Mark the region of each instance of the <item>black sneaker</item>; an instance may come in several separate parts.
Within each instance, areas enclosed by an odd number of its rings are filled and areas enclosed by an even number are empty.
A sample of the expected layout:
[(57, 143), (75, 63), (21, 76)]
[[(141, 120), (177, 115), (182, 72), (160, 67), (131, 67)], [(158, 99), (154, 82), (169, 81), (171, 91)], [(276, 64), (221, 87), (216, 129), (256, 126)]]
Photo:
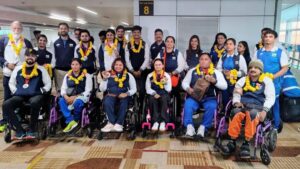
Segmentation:
[(239, 152), (240, 158), (245, 159), (251, 158), (250, 157), (250, 147), (248, 142), (244, 142), (241, 147), (240, 150), (240, 154)]
[(234, 153), (236, 149), (236, 142), (232, 140), (230, 140), (227, 144), (226, 146), (222, 146), (220, 147), (221, 149), (221, 154), (225, 156), (228, 156)]

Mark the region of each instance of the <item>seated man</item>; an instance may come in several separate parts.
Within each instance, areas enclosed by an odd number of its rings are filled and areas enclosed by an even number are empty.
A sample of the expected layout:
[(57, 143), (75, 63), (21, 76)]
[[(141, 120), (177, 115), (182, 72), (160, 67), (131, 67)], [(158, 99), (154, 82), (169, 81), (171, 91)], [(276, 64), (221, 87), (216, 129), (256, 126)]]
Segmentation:
[[(103, 105), (104, 111), (106, 114), (108, 119), (108, 123), (100, 130), (103, 132), (112, 132), (110, 131), (123, 132), (123, 125), (125, 118), (127, 110), (129, 100), (130, 96), (134, 95), (137, 91), (136, 86), (136, 82), (132, 74), (126, 71), (124, 61), (120, 58), (116, 58), (112, 64), (112, 70), (109, 72), (103, 72), (102, 77), (103, 75), (103, 80), (100, 86), (100, 91), (108, 93), (104, 98)], [(118, 105), (120, 107), (117, 113), (115, 110)]]
[(247, 76), (242, 78), (236, 83), (233, 96), (233, 106), (236, 108), (242, 108), (246, 111), (241, 113), (241, 109), (234, 109), (235, 114), (232, 120), (229, 125), (228, 133), (231, 139), (226, 146), (222, 147), (222, 155), (229, 155), (235, 152), (236, 146), (236, 140), (240, 133), (241, 129), (242, 121), (245, 121), (245, 139), (240, 149), (240, 158), (250, 158), (250, 153), (249, 142), (253, 137), (256, 131), (256, 128), (260, 121), (264, 121), (267, 112), (271, 109), (275, 102), (275, 90), (273, 82), (267, 75), (262, 73), (263, 71), (263, 63), (258, 60), (254, 60), (250, 62)]
[[(51, 87), (51, 80), (45, 68), (40, 66), (36, 63), (36, 59), (37, 51), (31, 49), (27, 49), (25, 53), (25, 62), (21, 65), (15, 68), (12, 73), (9, 83), (10, 90), (12, 91), (13, 97), (5, 101), (3, 105), (3, 112), (7, 113), (10, 124), (16, 129), (16, 136), (12, 139), (22, 139), (26, 135), (27, 137), (34, 138), (37, 136), (36, 132), (37, 128), (36, 127), (38, 119), (40, 109), (42, 105), (44, 96), (42, 95), (48, 92)], [(15, 112), (16, 109), (21, 107), (24, 101), (28, 101), (30, 104), (30, 113), (31, 117), (30, 122), (29, 131), (25, 134), (24, 130), (21, 125)]]
[(182, 87), (188, 94), (184, 106), (184, 125), (187, 129), (186, 136), (192, 136), (196, 135), (192, 117), (194, 112), (198, 109), (200, 105), (204, 105), (203, 106), (205, 110), (202, 122), (199, 128), (198, 127), (197, 135), (203, 138), (206, 130), (211, 127), (213, 118), (217, 107), (216, 89), (225, 90), (227, 89), (227, 84), (224, 77), (220, 71), (214, 69), (214, 65), (212, 63), (211, 58), (208, 53), (202, 53), (199, 57), (199, 63), (196, 67), (189, 70), (182, 83)]
[[(61, 90), (61, 97), (59, 100), (59, 105), (67, 124), (66, 128), (62, 131), (65, 133), (71, 132), (78, 124), (78, 122), (81, 118), (81, 114), (85, 103), (88, 102), (92, 89), (92, 75), (88, 74), (86, 69), (82, 69), (82, 61), (78, 58), (73, 58), (71, 62), (71, 69), (65, 76), (62, 83)], [(74, 117), (71, 112), (73, 109)]]

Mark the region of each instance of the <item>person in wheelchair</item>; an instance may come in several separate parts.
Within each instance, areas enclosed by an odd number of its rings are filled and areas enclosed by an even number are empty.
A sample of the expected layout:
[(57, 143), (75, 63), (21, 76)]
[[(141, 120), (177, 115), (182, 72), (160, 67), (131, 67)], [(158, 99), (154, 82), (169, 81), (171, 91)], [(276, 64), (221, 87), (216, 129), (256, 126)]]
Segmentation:
[[(103, 101), (103, 105), (104, 111), (107, 115), (108, 119), (108, 123), (100, 130), (103, 132), (112, 132), (110, 131), (123, 132), (123, 125), (127, 110), (130, 97), (134, 95), (137, 90), (136, 86), (136, 82), (132, 74), (127, 71), (125, 67), (124, 61), (120, 58), (116, 58), (112, 64), (112, 70), (108, 72), (102, 72), (103, 80), (100, 86), (100, 91), (107, 93)], [(119, 109), (117, 113), (114, 111), (118, 104)]]
[(208, 53), (202, 53), (199, 57), (199, 63), (196, 67), (189, 70), (182, 83), (182, 87), (188, 94), (184, 106), (184, 116), (183, 120), (184, 125), (187, 129), (186, 134), (188, 136), (192, 136), (196, 135), (192, 117), (194, 112), (198, 109), (200, 105), (204, 105), (203, 106), (205, 110), (202, 122), (200, 126), (197, 131), (197, 135), (203, 138), (206, 130), (211, 127), (213, 118), (217, 107), (216, 89), (225, 90), (227, 89), (227, 84), (224, 77), (222, 73), (214, 68), (211, 58)]
[(267, 75), (263, 73), (263, 63), (258, 60), (254, 60), (249, 63), (249, 68), (248, 75), (238, 80), (235, 86), (232, 103), (235, 109), (233, 111), (233, 117), (229, 125), (228, 133), (231, 138), (227, 145), (223, 146), (221, 151), (223, 155), (229, 155), (235, 152), (236, 146), (236, 141), (240, 133), (242, 126), (243, 120), (245, 125), (245, 137), (240, 149), (240, 153), (239, 154), (241, 158), (250, 158), (250, 154), (249, 141), (252, 139), (256, 132), (256, 128), (259, 123), (264, 121), (267, 114), (274, 104), (275, 102), (275, 90), (273, 82)]
[[(89, 97), (91, 93), (93, 87), (92, 76), (88, 74), (86, 69), (82, 69), (82, 62), (80, 58), (73, 58), (71, 64), (71, 70), (65, 75), (61, 88), (61, 93), (60, 91), (61, 96), (59, 99), (59, 106), (62, 113), (66, 121), (65, 122), (67, 125), (63, 131), (64, 133), (68, 133), (75, 129), (78, 124), (79, 119), (80, 121), (81, 113), (82, 111), (86, 102), (88, 102)], [(71, 112), (73, 109), (73, 116)]]
[[(51, 80), (45, 68), (36, 64), (37, 50), (27, 48), (25, 54), (25, 62), (21, 65), (15, 68), (12, 73), (9, 83), (10, 90), (12, 91), (13, 97), (7, 100), (3, 104), (3, 112), (7, 112), (8, 119), (12, 127), (16, 130), (16, 134), (12, 139), (21, 139), (25, 136), (29, 138), (37, 138), (37, 125), (39, 113), (43, 102), (44, 96), (43, 94), (48, 92), (51, 87)], [(15, 112), (16, 109), (22, 107), (24, 102), (29, 102), (30, 106), (30, 116), (29, 131), (25, 132)]]
[[(166, 130), (165, 126), (168, 121), (169, 123), (169, 116), (167, 112), (169, 99), (170, 101), (169, 93), (172, 89), (171, 79), (169, 74), (164, 72), (164, 67), (163, 60), (159, 58), (156, 58), (153, 62), (154, 67), (154, 71), (147, 76), (146, 83), (146, 93), (151, 96), (149, 96), (150, 113), (151, 111), (152, 115), (152, 119), (153, 123), (152, 130), (157, 131), (159, 127), (160, 132), (161, 131), (165, 131)], [(160, 104), (160, 109), (159, 107)]]

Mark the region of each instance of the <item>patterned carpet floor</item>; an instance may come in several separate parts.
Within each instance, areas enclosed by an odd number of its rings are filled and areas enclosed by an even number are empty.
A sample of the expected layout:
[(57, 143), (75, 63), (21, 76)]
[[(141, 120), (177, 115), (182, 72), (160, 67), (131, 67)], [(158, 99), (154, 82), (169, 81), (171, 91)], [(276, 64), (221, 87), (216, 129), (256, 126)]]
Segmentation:
[(126, 140), (126, 136), (122, 135), (116, 139), (105, 139), (100, 141), (96, 139), (90, 139), (86, 137), (65, 139), (55, 138), (51, 138), (42, 141), (38, 144), (27, 142), (28, 143), (16, 144), (12, 143), (8, 144), (4, 142), (3, 133), (0, 136), (0, 169), (61, 169), (65, 168), (70, 169), (117, 169), (121, 168), (128, 169), (216, 169), (223, 168), (227, 169), (244, 168), (251, 168), (264, 169), (262, 168), (295, 169), (300, 167), (300, 123), (285, 123), (283, 132), (278, 137), (277, 149), (271, 154), (272, 158), (271, 164), (268, 166), (263, 165), (260, 160), (256, 160), (249, 162), (241, 161), (234, 157), (225, 158), (213, 150), (213, 145), (214, 139), (209, 139), (209, 142), (197, 142), (190, 140), (169, 139), (168, 134), (161, 134), (158, 139), (146, 138), (144, 139), (138, 136), (134, 141), (130, 141)]

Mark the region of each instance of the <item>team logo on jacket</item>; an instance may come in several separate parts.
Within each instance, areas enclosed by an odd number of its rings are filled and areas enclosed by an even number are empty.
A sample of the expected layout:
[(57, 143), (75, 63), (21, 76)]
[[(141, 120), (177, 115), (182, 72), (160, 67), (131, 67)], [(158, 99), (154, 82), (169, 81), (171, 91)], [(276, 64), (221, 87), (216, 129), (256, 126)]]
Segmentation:
[(176, 60), (176, 57), (174, 56), (171, 58), (174, 60)]
[(56, 43), (56, 47), (59, 47), (60, 46), (59, 42), (57, 45)]
[(46, 55), (46, 58), (50, 58), (50, 56), (48, 55)]
[(277, 53), (276, 52), (272, 52), (272, 57), (276, 57), (277, 55)]
[(71, 42), (71, 44), (69, 44), (69, 47), (73, 47), (74, 46)]

